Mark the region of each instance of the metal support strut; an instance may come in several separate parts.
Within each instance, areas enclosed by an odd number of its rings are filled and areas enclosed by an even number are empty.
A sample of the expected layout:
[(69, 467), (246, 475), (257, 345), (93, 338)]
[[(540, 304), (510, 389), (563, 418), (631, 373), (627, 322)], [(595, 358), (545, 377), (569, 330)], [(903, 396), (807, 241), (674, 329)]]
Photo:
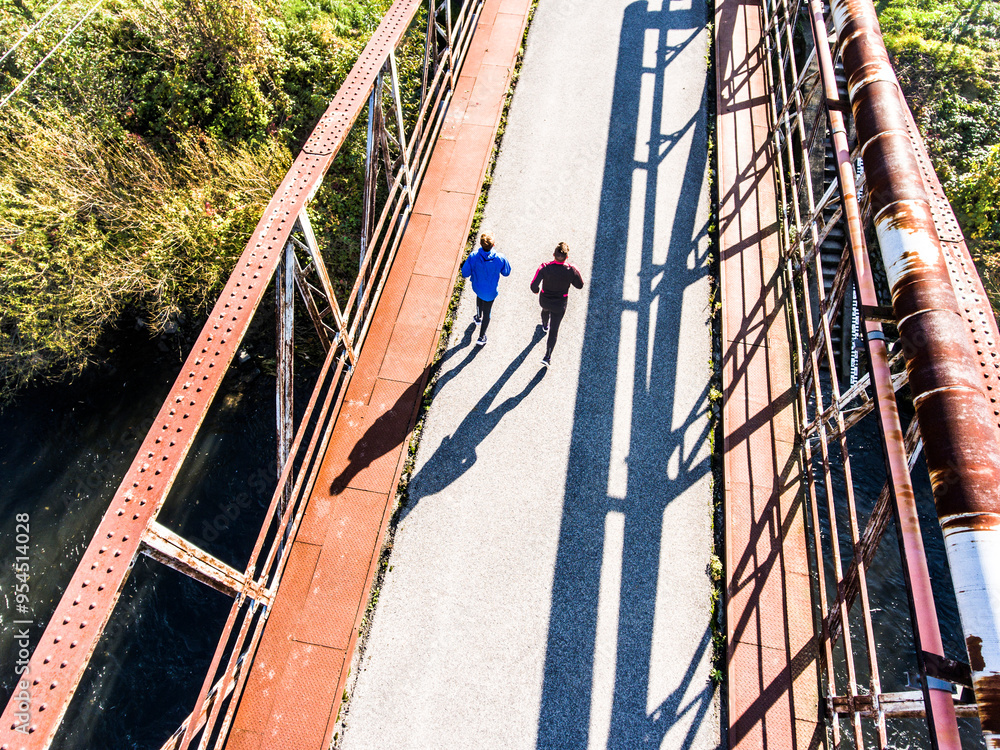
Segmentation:
[[(285, 245), (284, 257), (278, 267), (275, 277), (276, 301), (276, 353), (277, 357), (276, 386), (277, 472), (279, 477), (288, 459), (294, 431), (293, 395), (294, 381), (294, 290), (296, 261), (293, 242)], [(283, 514), (289, 501), (292, 482), (290, 477), (285, 483), (278, 512)]]
[[(832, 11), (840, 43), (882, 258), (888, 276), (918, 422), (925, 437), (925, 453), (960, 612), (984, 737), (989, 748), (1000, 748), (1000, 433), (990, 419), (989, 404), (973, 366), (976, 360), (952, 284), (911, 140), (908, 134), (903, 99), (883, 42), (872, 0), (833, 0)], [(915, 516), (907, 524), (916, 533), (920, 533)], [(922, 605), (933, 611), (933, 599)]]

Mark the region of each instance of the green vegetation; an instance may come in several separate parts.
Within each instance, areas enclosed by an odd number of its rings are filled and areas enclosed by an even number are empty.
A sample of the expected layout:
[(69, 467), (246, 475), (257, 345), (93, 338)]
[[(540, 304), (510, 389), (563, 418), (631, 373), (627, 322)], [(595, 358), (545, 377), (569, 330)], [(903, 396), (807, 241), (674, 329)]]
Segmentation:
[(954, 207), (993, 302), (994, 310), (1000, 310), (1000, 3), (996, 0), (881, 0), (876, 4), (884, 38), (906, 95), (946, 191)]
[[(0, 403), (32, 380), (75, 375), (101, 354), (103, 344), (118, 325), (146, 324), (154, 335), (203, 318), (214, 301), (273, 191), (301, 144), (326, 107), (391, 2), (381, 0), (109, 0), (53, 56), (17, 97), (0, 111)], [(341, 292), (353, 282), (360, 229), (359, 176), (363, 166), (364, 133), (356, 129), (314, 201), (314, 224)], [(7, 95), (88, 8), (71, 2), (61, 23), (32, 36), (0, 65), (0, 98)], [(0, 0), (0, 40), (15, 40), (42, 16), (49, 3)]]

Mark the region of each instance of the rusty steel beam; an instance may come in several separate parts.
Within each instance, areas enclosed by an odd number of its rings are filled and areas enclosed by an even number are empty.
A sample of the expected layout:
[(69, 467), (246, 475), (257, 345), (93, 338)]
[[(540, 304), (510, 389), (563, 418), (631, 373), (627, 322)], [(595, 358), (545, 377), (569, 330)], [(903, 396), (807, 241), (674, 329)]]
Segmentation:
[(359, 267), (359, 277), (362, 292), (358, 295), (359, 315), (363, 309), (362, 302), (365, 283), (366, 255), (375, 225), (375, 205), (376, 201), (378, 161), (376, 148), (382, 126), (381, 103), (384, 73), (384, 69), (378, 73), (374, 87), (369, 95), (368, 102), (365, 160), (363, 187)]
[[(337, 343), (343, 343), (349, 361), (353, 361), (353, 349), (342, 335), (341, 317), (327, 269), (320, 253), (307, 211), (303, 210), (299, 216), (298, 228), (304, 238), (304, 242), (293, 236), (289, 239), (295, 247), (306, 253), (310, 260), (303, 266), (296, 255), (294, 265), (295, 283), (325, 353)], [(317, 293), (327, 306), (322, 310), (316, 300)], [(319, 284), (318, 287), (308, 279), (310, 272), (314, 274)], [(328, 315), (334, 319), (333, 325), (328, 324), (323, 318)]]
[[(428, 20), (425, 33), (424, 54), (420, 100), (422, 102), (426, 99), (428, 91), (430, 64), (431, 60), (437, 58), (433, 54), (433, 48), (435, 43), (434, 26), (433, 20), (434, 16), (434, 0), (428, 0), (427, 5), (428, 6), (427, 15)], [(419, 133), (415, 133), (415, 136), (419, 137)]]
[[(821, 470), (823, 494), (831, 529), (836, 527), (835, 489), (831, 478), (835, 452), (839, 453), (843, 473), (850, 546), (852, 552), (859, 536), (850, 458), (839, 415), (835, 413), (840, 435), (831, 441), (825, 434), (825, 426), (821, 423), (817, 457), (813, 457), (808, 441), (803, 442), (804, 456), (810, 480), (809, 490), (814, 512), (818, 512), (816, 486), (812, 479), (813, 460), (818, 460)], [(821, 414), (825, 412), (825, 399), (820, 380), (820, 367), (824, 360), (830, 369), (833, 403), (839, 399), (831, 340), (830, 319), (821, 313), (813, 324), (813, 303), (807, 282), (802, 288), (809, 363), (813, 376), (811, 383), (813, 407)], [(880, 694), (881, 688), (867, 590), (862, 584), (862, 639), (866, 648), (869, 683), (867, 690), (859, 684), (859, 676), (853, 644), (858, 635), (845, 626), (842, 636), (848, 692), (853, 696), (866, 692)], [(795, 188), (790, 191), (792, 215), (799, 221), (803, 210), (813, 213), (814, 218), (808, 225), (814, 248), (817, 244), (816, 207), (808, 160), (804, 161), (800, 177), (796, 179), (796, 155), (792, 150), (794, 140), (791, 133), (786, 131), (784, 145), (788, 152), (789, 184)], [(830, 534), (833, 572), (839, 581), (843, 578), (843, 552), (840, 537), (836, 534)], [(793, 20), (786, 14), (786, 22), (775, 40), (775, 47), (787, 50), (793, 46), (792, 32)], [(864, 746), (864, 730), (859, 713), (851, 717), (854, 742), (859, 748)], [(822, 311), (826, 295), (823, 284), (817, 281), (815, 305)], [(822, 641), (827, 666), (832, 664), (832, 641), (826, 637)], [(826, 671), (829, 693), (837, 692), (833, 668), (829, 667)], [(815, 279), (820, 280), (823, 274), (820, 256), (813, 255)], [(784, 65), (778, 65), (776, 75), (783, 92), (785, 88)], [(839, 746), (841, 729), (835, 720), (832, 726), (834, 745)], [(800, 144), (805, 138), (801, 114), (796, 117)], [(876, 728), (881, 743), (885, 735), (884, 720), (880, 719)], [(787, 55), (792, 77), (796, 77), (793, 55)], [(805, 204), (800, 206), (800, 192), (805, 189)], [(828, 200), (834, 193), (828, 188), (822, 201)], [(802, 415), (809, 414), (808, 400), (803, 406)], [(810, 140), (820, 130), (815, 125)], [(786, 36), (787, 44), (781, 45), (781, 36)], [(800, 391), (800, 398), (806, 398), (806, 391)], [(772, 95), (770, 108), (776, 109)]]
[[(908, 691), (905, 692), (882, 693), (877, 696), (868, 695), (851, 697), (847, 696), (835, 696), (829, 701), (830, 710), (839, 714), (850, 714), (856, 712), (872, 718), (880, 713), (896, 718), (925, 718), (923, 694), (919, 691)], [(977, 715), (975, 704), (955, 703), (955, 712), (959, 717), (973, 718)]]
[[(875, 409), (875, 401), (864, 394), (862, 403), (852, 408), (846, 408), (847, 399), (842, 398), (836, 403), (804, 425), (802, 429), (802, 436), (813, 440), (819, 440), (821, 431), (826, 442), (832, 442), (857, 425)], [(892, 376), (892, 390), (897, 393), (908, 383), (905, 370)], [(867, 386), (870, 382), (866, 380), (858, 380)], [(838, 413), (842, 426), (837, 423)], [(853, 386), (849, 393), (855, 391)], [(869, 377), (866, 372), (865, 378)]]
[[(275, 394), (277, 446), (276, 457), (276, 475), (280, 476), (289, 457), (294, 431), (294, 301), (296, 261), (293, 242), (289, 241), (285, 246), (284, 257), (278, 266), (275, 277), (276, 313), (275, 318), (276, 338), (276, 390)], [(282, 492), (282, 498), (277, 511), (282, 514), (290, 499), (292, 480), (288, 478)]]
[(151, 527), (193, 444), (194, 439), (281, 258), (295, 222), (313, 196), (359, 114), (377, 76), (420, 8), (420, 0), (395, 0), (270, 201), (145, 440), (109, 506), (31, 658), (26, 676), (31, 697), (29, 712), (20, 711), (20, 700), (10, 699), (0, 719), (0, 747), (4, 750), (36, 750), (50, 745), (117, 602), (147, 530)]
[[(932, 747), (941, 750), (960, 750), (961, 744), (951, 692), (941, 684), (928, 679), (923, 652), (944, 656), (943, 647), (901, 427), (892, 381), (886, 340), (880, 322), (864, 319), (864, 329), (876, 406), (883, 443), (884, 456), (897, 524), (897, 533), (913, 628), (917, 660), (921, 675), (927, 723)], [(823, 81), (831, 137), (837, 162), (837, 173), (847, 226), (859, 303), (865, 308), (878, 305), (862, 224), (845, 118), (842, 113), (821, 0), (810, 0), (810, 19)], [(843, 20), (845, 7), (834, 3), (834, 14)], [(912, 388), (913, 376), (912, 369), (909, 376)], [(842, 34), (842, 43), (849, 38)]]
[[(391, 89), (393, 95), (394, 111), (398, 138), (397, 142), (400, 149), (400, 158), (402, 171), (404, 176), (405, 190), (411, 204), (415, 201), (415, 190), (414, 179), (410, 161), (406, 157), (409, 151), (406, 138), (403, 112), (401, 100), (400, 85), (401, 85), (394, 53), (390, 53), (388, 63), (390, 73)], [(382, 131), (384, 136), (389, 133), (383, 121)], [(387, 147), (384, 152), (388, 155)], [(391, 177), (387, 173), (387, 178)]]
[(313, 291), (318, 291), (308, 282), (307, 272), (313, 268), (311, 262), (304, 268), (296, 257), (294, 270), (295, 282), (324, 352), (328, 352), (332, 346), (331, 335), (333, 331), (324, 323), (318, 306), (313, 295)]
[(963, 627), (986, 746), (1000, 749), (1000, 436), (974, 365), (975, 357), (952, 284), (907, 125), (899, 85), (886, 52), (871, 0), (832, 0), (832, 10), (840, 44), (881, 254), (889, 280), (918, 420), (925, 438), (925, 452)]
[[(327, 309), (319, 312), (320, 320), (327, 314), (331, 315), (333, 319), (333, 326), (324, 326), (333, 330), (334, 338), (330, 345), (339, 344), (343, 346), (347, 364), (352, 367), (356, 364), (357, 356), (356, 347), (348, 335), (344, 316), (334, 294), (334, 290), (325, 264), (320, 253), (313, 228), (307, 212), (304, 208), (298, 216), (298, 225), (305, 239), (305, 249), (310, 258), (313, 272), (317, 275), (320, 283), (320, 289), (327, 304)], [(321, 335), (321, 340), (325, 337)]]
[(320, 280), (323, 293), (331, 309), (338, 313), (336, 316), (339, 320), (339, 309), (336, 303), (333, 287), (325, 264), (322, 258), (307, 209), (303, 209), (298, 218), (300, 229), (305, 239), (305, 249), (310, 257), (314, 270)]
[(154, 521), (143, 535), (141, 552), (152, 559), (230, 596), (244, 594), (269, 606), (272, 599), (271, 592), (247, 576), (158, 523)]

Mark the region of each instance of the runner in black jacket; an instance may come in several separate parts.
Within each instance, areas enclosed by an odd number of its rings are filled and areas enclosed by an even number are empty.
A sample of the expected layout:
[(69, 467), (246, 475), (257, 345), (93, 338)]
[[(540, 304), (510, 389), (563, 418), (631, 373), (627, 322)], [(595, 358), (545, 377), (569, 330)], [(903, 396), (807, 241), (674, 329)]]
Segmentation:
[(566, 243), (560, 242), (553, 254), (554, 260), (540, 265), (530, 285), (532, 291), (539, 294), (539, 301), (542, 309), (541, 320), (543, 331), (548, 331), (547, 351), (541, 363), (546, 366), (550, 365), (552, 352), (557, 339), (559, 328), (567, 307), (568, 291), (571, 286), (581, 289), (584, 284), (582, 277), (578, 269), (567, 261), (569, 249)]

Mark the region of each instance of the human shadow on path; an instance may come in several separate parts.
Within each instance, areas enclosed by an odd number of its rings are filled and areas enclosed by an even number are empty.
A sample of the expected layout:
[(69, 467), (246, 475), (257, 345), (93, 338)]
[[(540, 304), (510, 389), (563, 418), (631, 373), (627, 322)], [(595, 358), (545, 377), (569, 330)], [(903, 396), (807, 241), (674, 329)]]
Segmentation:
[[(461, 340), (444, 354), (435, 364), (428, 367), (399, 397), (392, 407), (373, 421), (365, 433), (352, 449), (348, 457), (348, 466), (331, 482), (330, 494), (338, 494), (344, 491), (358, 474), (382, 456), (398, 448), (406, 436), (406, 426), (412, 413), (414, 403), (419, 397), (419, 391), (426, 382), (424, 375), (432, 372), (471, 344), (476, 325), (472, 324), (465, 331)], [(456, 375), (476, 357), (482, 347), (473, 347), (460, 363), (439, 379), (436, 388), (440, 388), (442, 384)]]
[[(437, 394), (444, 385), (459, 374), (484, 348), (476, 345), (466, 353), (465, 358), (454, 367), (439, 377), (435, 384), (434, 393)], [(463, 334), (463, 338), (454, 346), (446, 351), (433, 367), (439, 371), (443, 365), (462, 350), (470, 346), (477, 327), (476, 323), (470, 323)]]
[(520, 404), (523, 400), (542, 380), (547, 372), (546, 368), (541, 368), (519, 393), (509, 397), (488, 411), (500, 392), (544, 335), (539, 325), (535, 330), (530, 340), (493, 385), (477, 402), (452, 435), (445, 437), (435, 452), (414, 476), (411, 486), (410, 502), (404, 512), (411, 510), (416, 500), (437, 493), (454, 482), (473, 466), (477, 459), (477, 447), (496, 427), (504, 416)]
[[(711, 503), (706, 496), (703, 518), (689, 494), (681, 506), (670, 506), (689, 490), (707, 493), (710, 472), (708, 402), (710, 310), (692, 307), (686, 291), (696, 285), (703, 290), (709, 273), (707, 227), (696, 217), (707, 174), (706, 111), (685, 114), (674, 100), (685, 87), (696, 87), (704, 104), (705, 82), (671, 66), (682, 53), (702, 55), (688, 48), (706, 26), (704, 5), (662, 4), (662, 10), (650, 10), (645, 0), (627, 5), (621, 29), (586, 322), (554, 579), (536, 747), (540, 749), (689, 747), (715, 741), (719, 729), (707, 726), (715, 692), (706, 678), (710, 642), (710, 601), (681, 603), (683, 593), (703, 571), (692, 567), (703, 544), (707, 564)], [(698, 337), (697, 321), (704, 322), (704, 358), (694, 362), (681, 337)], [(670, 527), (665, 521), (681, 517), (703, 525), (694, 530)], [(682, 316), (697, 323), (682, 328)]]

